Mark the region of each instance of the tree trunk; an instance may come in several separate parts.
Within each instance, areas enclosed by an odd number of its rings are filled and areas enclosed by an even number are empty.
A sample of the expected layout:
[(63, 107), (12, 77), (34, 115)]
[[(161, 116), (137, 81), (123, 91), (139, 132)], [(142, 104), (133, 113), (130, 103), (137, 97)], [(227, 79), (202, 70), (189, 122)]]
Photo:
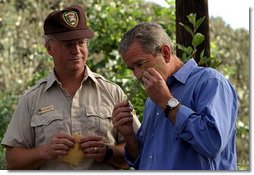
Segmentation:
[[(204, 56), (209, 57), (210, 57), (210, 44), (209, 27), (209, 23), (208, 4), (208, 0), (175, 0), (176, 8), (176, 42), (186, 47), (187, 46), (191, 45), (192, 38), (190, 34), (181, 26), (180, 27), (179, 22), (189, 26), (189, 27), (193, 29), (192, 25), (188, 20), (187, 16), (191, 13), (196, 13), (196, 20), (205, 16), (205, 18), (203, 22), (200, 26), (197, 31), (198, 32), (204, 35), (205, 39), (197, 48), (197, 51), (195, 55), (195, 59), (197, 63), (199, 63), (201, 50), (202, 51), (204, 48)], [(181, 50), (177, 49), (176, 48), (176, 52), (177, 56), (181, 58), (183, 52)]]

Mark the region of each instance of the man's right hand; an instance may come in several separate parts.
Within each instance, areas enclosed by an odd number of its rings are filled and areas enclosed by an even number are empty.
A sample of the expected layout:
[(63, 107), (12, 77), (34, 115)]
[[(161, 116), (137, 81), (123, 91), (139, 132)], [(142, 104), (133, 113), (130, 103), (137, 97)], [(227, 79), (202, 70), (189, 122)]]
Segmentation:
[(40, 167), (49, 160), (54, 159), (60, 156), (66, 155), (71, 148), (74, 147), (74, 139), (72, 136), (65, 133), (60, 133), (55, 135), (54, 135), (52, 139), (48, 145), (45, 145), (34, 148), (18, 147), (12, 147), (6, 146), (6, 155), (7, 169), (19, 169), (17, 170), (26, 169), (37, 169)]
[(127, 149), (131, 158), (135, 160), (138, 156), (140, 151), (139, 150), (139, 145), (137, 137), (133, 127), (133, 112), (132, 114), (133, 109), (134, 108), (130, 107), (128, 102), (126, 101), (115, 105), (112, 116), (112, 120), (113, 124), (119, 131), (123, 136), (125, 138), (126, 146)]
[(126, 138), (131, 137), (134, 135), (135, 135), (133, 127), (133, 113), (132, 115), (133, 108), (128, 105), (130, 104), (126, 101), (119, 103), (114, 106), (114, 108), (112, 116), (112, 120), (114, 127), (116, 127), (122, 135)]
[(46, 147), (46, 151), (44, 156), (46, 156), (48, 160), (57, 158), (59, 156), (63, 156), (67, 154), (70, 149), (74, 147), (74, 140), (73, 136), (70, 135), (65, 133), (59, 133), (55, 135), (54, 135), (50, 143)]

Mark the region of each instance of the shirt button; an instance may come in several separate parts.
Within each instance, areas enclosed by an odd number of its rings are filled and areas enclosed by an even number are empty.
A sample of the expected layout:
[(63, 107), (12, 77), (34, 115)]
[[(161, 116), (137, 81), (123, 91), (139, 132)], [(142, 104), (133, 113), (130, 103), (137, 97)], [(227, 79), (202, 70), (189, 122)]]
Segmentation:
[(157, 112), (156, 115), (159, 116), (159, 112)]
[(152, 159), (152, 155), (150, 155), (149, 158)]

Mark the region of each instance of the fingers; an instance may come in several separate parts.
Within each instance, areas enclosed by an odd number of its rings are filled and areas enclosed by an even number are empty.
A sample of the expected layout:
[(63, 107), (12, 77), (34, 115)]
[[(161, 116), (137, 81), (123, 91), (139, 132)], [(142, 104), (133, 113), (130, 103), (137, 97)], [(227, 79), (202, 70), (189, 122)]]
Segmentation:
[(115, 112), (115, 113), (113, 112), (112, 122), (115, 127), (118, 128), (120, 126), (127, 124), (128, 122), (132, 122), (133, 118), (133, 114), (130, 112), (133, 110), (127, 110), (129, 109), (123, 110), (125, 109), (120, 109)]
[(104, 143), (83, 143), (82, 145), (81, 143), (81, 148), (85, 154), (94, 154), (101, 153), (104, 148)]
[[(129, 105), (128, 101), (126, 101), (121, 103), (120, 103), (115, 106), (112, 114), (112, 120), (113, 124), (114, 124), (118, 125), (123, 124), (128, 121), (132, 120), (132, 114), (131, 112), (133, 111), (133, 107)], [(116, 124), (117, 123), (119, 124)]]
[(106, 150), (102, 147), (92, 147), (94, 148), (86, 149), (84, 153), (85, 157), (90, 158), (92, 158), (99, 162), (104, 161), (105, 153), (106, 155)]
[(50, 147), (53, 157), (57, 158), (55, 157), (59, 156), (62, 156), (67, 154), (70, 149), (71, 148), (67, 146), (62, 144), (53, 144), (55, 145), (50, 145)]
[(112, 114), (113, 118), (121, 113), (131, 113), (133, 110), (133, 106), (127, 101), (123, 101), (125, 102), (118, 103), (118, 104), (114, 106), (113, 112)]
[(133, 121), (133, 115), (129, 113), (121, 113), (121, 114), (114, 118), (113, 118), (112, 122), (115, 127), (118, 128), (124, 125), (129, 124), (131, 125)]
[(128, 107), (129, 105), (128, 101), (126, 101), (128, 100), (124, 101), (115, 105), (113, 111), (114, 111), (120, 108), (124, 107)]
[(153, 68), (149, 68), (145, 70), (143, 74), (143, 76), (152, 77), (157, 77), (161, 75), (157, 72), (159, 71), (155, 71), (157, 70)]
[(80, 148), (81, 148), (83, 152), (86, 157), (93, 158), (98, 161), (103, 161), (104, 159), (105, 153), (106, 151), (105, 144), (102, 138), (101, 137), (93, 136), (85, 136), (81, 138)]
[(147, 85), (148, 81), (147, 83), (148, 80), (149, 79), (144, 76), (143, 75), (141, 79), (144, 85)]
[(97, 144), (101, 144), (101, 143), (103, 144), (104, 142), (102, 137), (94, 135), (89, 135), (85, 136), (82, 136), (80, 139), (80, 144), (84, 146), (85, 147), (97, 146)]
[(132, 110), (133, 112), (133, 106), (127, 101), (123, 101), (125, 102), (119, 103), (116, 105), (115, 106), (112, 115), (112, 122), (114, 126), (118, 129), (123, 128), (124, 125), (132, 125), (133, 117)]
[(144, 84), (148, 84), (148, 82), (154, 81), (162, 78), (160, 74), (153, 68), (149, 68), (145, 70), (142, 76), (141, 80), (142, 80)]
[(64, 133), (59, 133), (55, 135), (54, 136), (50, 142), (47, 146), (47, 154), (49, 158), (50, 159), (54, 159), (58, 157), (59, 156), (66, 155), (71, 148), (74, 147), (74, 139), (71, 135)]
[[(64, 148), (68, 149), (72, 147), (74, 147), (74, 140), (73, 136), (70, 135), (65, 133), (58, 133), (60, 134), (56, 134), (53, 138), (51, 142), (52, 143), (58, 146), (55, 147), (57, 148)], [(59, 146), (60, 145), (62, 146)]]

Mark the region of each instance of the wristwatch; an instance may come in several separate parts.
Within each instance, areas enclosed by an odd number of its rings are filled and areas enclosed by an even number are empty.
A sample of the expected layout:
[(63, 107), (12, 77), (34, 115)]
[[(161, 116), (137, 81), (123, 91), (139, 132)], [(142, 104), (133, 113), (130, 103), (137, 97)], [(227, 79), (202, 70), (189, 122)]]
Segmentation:
[(173, 110), (174, 108), (178, 106), (179, 102), (176, 98), (173, 98), (169, 99), (169, 101), (167, 103), (166, 107), (164, 111), (167, 116), (168, 116), (169, 112)]
[(104, 159), (104, 161), (106, 161), (112, 158), (113, 156), (113, 150), (109, 145), (105, 144), (106, 148), (106, 153)]

